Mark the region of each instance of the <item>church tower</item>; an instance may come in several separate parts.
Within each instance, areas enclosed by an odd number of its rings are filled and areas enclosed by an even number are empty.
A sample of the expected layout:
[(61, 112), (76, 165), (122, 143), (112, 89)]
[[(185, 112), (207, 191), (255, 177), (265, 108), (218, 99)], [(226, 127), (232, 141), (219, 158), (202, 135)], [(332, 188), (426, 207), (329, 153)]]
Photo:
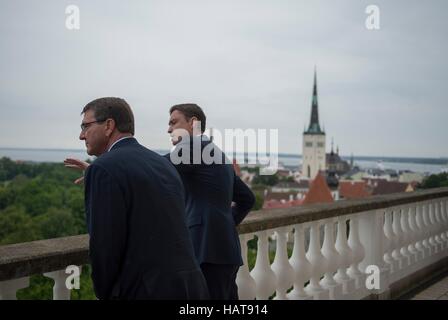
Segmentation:
[(314, 83), (312, 100), (311, 117), (310, 123), (308, 129), (304, 131), (303, 136), (302, 168), (302, 176), (310, 179), (314, 179), (319, 171), (326, 169), (326, 159), (325, 132), (320, 127), (318, 114), (317, 79), (316, 70), (315, 68), (314, 77)]

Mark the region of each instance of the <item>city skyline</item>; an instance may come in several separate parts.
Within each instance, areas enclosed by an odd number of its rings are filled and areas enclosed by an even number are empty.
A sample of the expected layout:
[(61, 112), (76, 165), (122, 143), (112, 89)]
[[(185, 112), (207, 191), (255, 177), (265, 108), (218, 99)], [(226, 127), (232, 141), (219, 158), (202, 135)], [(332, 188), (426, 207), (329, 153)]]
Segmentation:
[[(444, 40), (448, 24), (444, 17), (448, 4), (435, 0), (426, 6), (417, 1), (396, 1), (392, 3), (383, 0), (374, 2), (380, 8), (381, 30), (368, 30), (365, 25), (367, 1), (345, 1), (335, 4), (319, 1), (311, 3), (291, 1), (206, 2), (202, 1), (182, 2), (141, 1), (125, 4), (115, 1), (103, 2), (73, 1), (29, 3), (24, 1), (3, 1), (0, 5), (0, 70), (0, 105), (2, 116), (0, 120), (0, 147), (67, 149), (84, 149), (83, 142), (78, 140), (81, 108), (89, 101), (100, 96), (119, 96), (125, 98), (133, 108), (136, 120), (136, 138), (151, 149), (168, 149), (170, 145), (167, 129), (169, 107), (177, 103), (196, 102), (205, 110), (208, 125), (218, 130), (238, 128), (245, 129), (279, 129), (279, 153), (301, 155), (303, 129), (308, 126), (310, 119), (314, 66), (317, 66), (320, 122), (327, 135), (326, 151), (330, 151), (330, 142), (333, 137), (342, 155), (435, 158), (448, 157), (446, 121), (448, 110), (445, 106), (448, 68), (444, 62), (448, 47)], [(71, 4), (79, 6), (81, 30), (67, 30), (65, 8)]]

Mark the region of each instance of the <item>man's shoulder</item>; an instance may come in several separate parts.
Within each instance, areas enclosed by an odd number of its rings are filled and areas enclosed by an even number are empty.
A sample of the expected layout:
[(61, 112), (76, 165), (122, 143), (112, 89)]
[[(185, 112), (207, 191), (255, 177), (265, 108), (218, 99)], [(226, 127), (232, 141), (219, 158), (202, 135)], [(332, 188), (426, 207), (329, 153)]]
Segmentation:
[(93, 162), (95, 164), (104, 168), (109, 168), (122, 161), (126, 161), (133, 157), (137, 153), (139, 149), (143, 148), (148, 150), (142, 146), (138, 144), (134, 145), (130, 145), (123, 147), (118, 148), (114, 148), (108, 152), (104, 153)]
[(125, 168), (131, 169), (135, 165), (142, 162), (158, 163), (165, 164), (169, 164), (169, 156), (167, 160), (167, 158), (161, 155), (156, 152), (149, 149), (142, 145), (138, 144), (128, 145), (129, 146), (113, 149), (97, 158), (94, 162), (106, 168), (113, 168), (120, 163), (120, 167), (125, 164)]

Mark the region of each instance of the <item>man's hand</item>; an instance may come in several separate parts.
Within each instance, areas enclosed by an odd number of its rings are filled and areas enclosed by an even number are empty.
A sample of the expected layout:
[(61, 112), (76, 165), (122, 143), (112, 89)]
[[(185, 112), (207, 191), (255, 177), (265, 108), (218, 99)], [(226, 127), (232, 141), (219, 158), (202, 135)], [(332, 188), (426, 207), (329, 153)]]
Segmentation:
[[(82, 161), (78, 159), (72, 158), (68, 158), (64, 160), (64, 163), (65, 167), (70, 168), (76, 170), (85, 171), (88, 167), (90, 164), (86, 162)], [(82, 176), (74, 181), (75, 184), (79, 184), (83, 183), (84, 179), (84, 176)]]

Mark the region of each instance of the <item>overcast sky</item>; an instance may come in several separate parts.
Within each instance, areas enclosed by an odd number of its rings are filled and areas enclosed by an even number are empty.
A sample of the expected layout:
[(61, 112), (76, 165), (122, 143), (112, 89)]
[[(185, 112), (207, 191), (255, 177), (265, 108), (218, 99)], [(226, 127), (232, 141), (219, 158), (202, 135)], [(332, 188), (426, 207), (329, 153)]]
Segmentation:
[[(448, 157), (448, 60), (448, 2), (443, 0), (327, 1), (284, 0), (156, 1), (34, 1), (0, 0), (0, 147), (67, 148), (84, 149), (84, 143), (78, 140), (81, 119), (80, 112), (87, 102), (101, 96), (117, 96), (125, 98), (133, 108), (136, 120), (136, 136), (141, 143), (152, 149), (168, 149), (170, 145), (167, 133), (168, 110), (171, 105), (187, 102), (197, 102), (207, 114), (209, 126), (222, 130), (229, 128), (279, 129), (280, 152), (297, 154), (302, 152), (302, 133), (310, 118), (313, 71), (317, 64), (320, 123), (325, 127), (328, 151), (333, 137), (342, 155)], [(370, 3), (380, 7), (380, 30), (369, 31), (364, 24), (368, 16), (365, 11)], [(80, 8), (80, 30), (67, 30), (65, 9), (72, 3)]]

